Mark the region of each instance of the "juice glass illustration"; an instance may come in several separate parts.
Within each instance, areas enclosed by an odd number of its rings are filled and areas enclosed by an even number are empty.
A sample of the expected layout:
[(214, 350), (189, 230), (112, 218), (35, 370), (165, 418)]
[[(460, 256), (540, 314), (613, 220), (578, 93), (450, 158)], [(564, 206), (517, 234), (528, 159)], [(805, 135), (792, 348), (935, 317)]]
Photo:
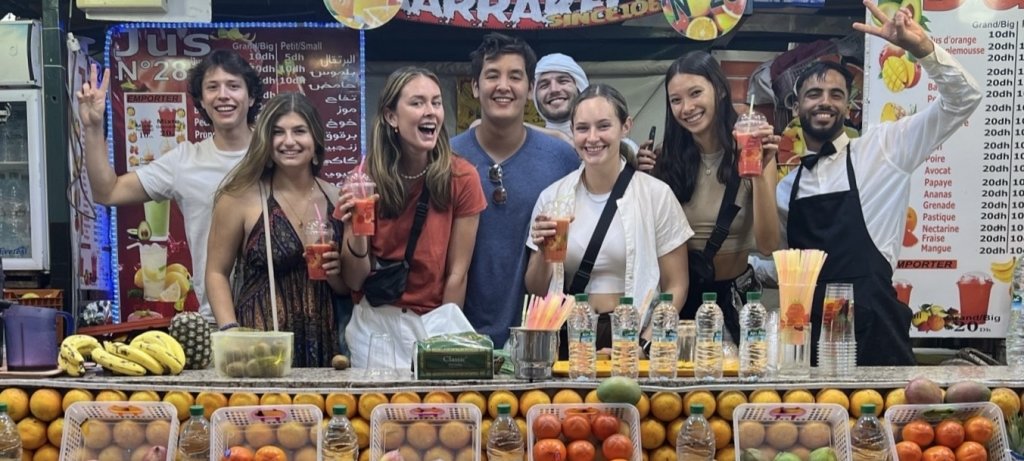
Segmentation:
[[(344, 186), (345, 191), (353, 194), (355, 205), (352, 211), (352, 224), (353, 234), (357, 236), (371, 236), (375, 234), (375, 210), (376, 200), (374, 196), (375, 190), (375, 184), (369, 176), (360, 172), (354, 172), (349, 175)], [(339, 210), (335, 209), (335, 219), (340, 219)]]
[(334, 247), (332, 244), (333, 238), (333, 233), (330, 227), (321, 222), (316, 221), (306, 224), (304, 231), (305, 237), (305, 257), (308, 275), (311, 280), (327, 280), (327, 274), (323, 266), (323, 256), (325, 252), (333, 251)]
[(740, 114), (735, 126), (734, 133), (740, 152), (738, 162), (738, 169), (740, 177), (755, 177), (760, 175), (763, 169), (762, 156), (762, 139), (754, 135), (760, 127), (766, 122), (766, 118), (758, 113)]
[(144, 203), (144, 209), (145, 219), (150, 229), (150, 240), (159, 241), (164, 241), (168, 239), (169, 225), (170, 203), (168, 199), (161, 201), (149, 201)]
[(167, 106), (163, 106), (158, 109), (158, 116), (160, 132), (162, 137), (173, 137), (175, 133), (176, 110)]
[(913, 286), (910, 282), (904, 279), (894, 279), (893, 282), (893, 286), (896, 291), (898, 300), (905, 304), (910, 305), (911, 294)]
[(565, 199), (559, 199), (548, 203), (544, 208), (544, 214), (556, 224), (555, 231), (555, 235), (546, 237), (542, 245), (542, 249), (547, 263), (565, 262), (567, 250), (569, 225), (571, 220), (570, 202)]
[(989, 306), (990, 296), (993, 283), (992, 279), (986, 274), (981, 272), (970, 272), (961, 276), (956, 284), (959, 292), (960, 308), (960, 314), (963, 321), (972, 323), (981, 324), (986, 323)]
[(157, 243), (139, 245), (141, 271), (142, 271), (144, 298), (148, 300), (159, 300), (166, 285), (167, 247)]

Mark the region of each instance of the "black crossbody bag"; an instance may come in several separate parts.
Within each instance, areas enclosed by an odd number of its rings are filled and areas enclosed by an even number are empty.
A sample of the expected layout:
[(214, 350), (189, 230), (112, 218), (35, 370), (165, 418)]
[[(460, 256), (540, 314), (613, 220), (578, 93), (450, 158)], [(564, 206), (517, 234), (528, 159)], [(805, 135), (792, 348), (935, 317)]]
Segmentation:
[(375, 258), (374, 268), (363, 284), (362, 292), (371, 306), (377, 307), (386, 305), (390, 305), (399, 300), (405, 291), (412, 258), (416, 248), (429, 207), (429, 191), (424, 181), (421, 194), (417, 203), (416, 212), (403, 260), (397, 261)]
[(726, 239), (731, 225), (741, 208), (735, 202), (739, 186), (739, 176), (734, 174), (726, 185), (724, 196), (718, 214), (714, 228), (703, 250), (688, 250), (688, 265), (691, 282), (703, 285), (713, 283), (715, 279), (714, 258)]
[(590, 276), (598, 254), (610, 225), (618, 207), (617, 202), (622, 196), (635, 172), (634, 168), (627, 164), (618, 177), (603, 210), (579, 267), (572, 280), (568, 293), (575, 294), (583, 293), (590, 280)]

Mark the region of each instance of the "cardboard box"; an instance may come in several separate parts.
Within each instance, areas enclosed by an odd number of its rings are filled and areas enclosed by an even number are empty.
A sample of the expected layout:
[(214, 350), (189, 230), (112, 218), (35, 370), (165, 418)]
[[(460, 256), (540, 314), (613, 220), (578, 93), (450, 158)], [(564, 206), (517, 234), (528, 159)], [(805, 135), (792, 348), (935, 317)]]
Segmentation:
[(493, 365), (493, 344), (489, 338), (475, 333), (463, 333), (461, 334), (440, 336), (417, 342), (415, 367), (416, 379), (493, 379), (494, 372)]

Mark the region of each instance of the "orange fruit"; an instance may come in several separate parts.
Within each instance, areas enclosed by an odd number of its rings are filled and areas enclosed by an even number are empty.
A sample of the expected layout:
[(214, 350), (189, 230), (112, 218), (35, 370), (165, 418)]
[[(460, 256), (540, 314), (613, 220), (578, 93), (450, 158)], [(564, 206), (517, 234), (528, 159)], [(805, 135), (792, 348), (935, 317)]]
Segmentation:
[(601, 414), (594, 418), (591, 424), (593, 434), (600, 440), (604, 440), (614, 434), (617, 434), (619, 430), (619, 422), (616, 416), (609, 414)]
[(902, 440), (913, 442), (920, 447), (926, 447), (932, 444), (935, 436), (934, 430), (929, 422), (921, 420), (914, 420), (903, 427), (901, 432), (902, 436)]
[(943, 446), (934, 446), (927, 449), (923, 452), (922, 461), (955, 461), (956, 459), (954, 453), (950, 448)]
[(992, 422), (988, 418), (979, 415), (969, 418), (964, 424), (965, 438), (969, 441), (977, 442), (983, 445), (987, 444), (993, 435), (994, 429)]
[(589, 419), (581, 415), (567, 415), (561, 424), (561, 431), (564, 436), (571, 441), (578, 440), (587, 440), (591, 434), (591, 424)]
[(287, 461), (287, 456), (284, 450), (278, 447), (269, 445), (260, 448), (256, 451), (252, 461)]
[(567, 455), (567, 450), (563, 442), (556, 438), (545, 438), (535, 443), (533, 447), (533, 461), (562, 461), (566, 459)]
[(542, 414), (533, 421), (532, 428), (535, 438), (539, 439), (558, 438), (561, 433), (562, 424), (558, 416), (554, 414)]
[(436, 444), (438, 439), (436, 427), (431, 423), (419, 421), (408, 426), (406, 435), (408, 443), (418, 450), (425, 450), (431, 448)]
[(29, 414), (29, 395), (22, 389), (14, 387), (9, 387), (0, 392), (0, 402), (7, 403), (8, 409), (8, 413), (14, 422), (18, 422)]
[(253, 451), (247, 447), (239, 446), (233, 446), (229, 448), (229, 449), (226, 457), (222, 458), (223, 461), (253, 461), (254, 455)]
[(289, 421), (278, 426), (276, 432), (278, 443), (285, 448), (291, 450), (295, 450), (306, 446), (309, 442), (309, 431), (302, 423), (295, 421)]
[(607, 459), (630, 459), (633, 454), (633, 444), (629, 437), (621, 434), (615, 434), (602, 441), (602, 452)]
[(277, 443), (276, 430), (267, 424), (262, 422), (253, 422), (244, 429), (244, 436), (249, 445), (256, 447), (262, 447), (266, 445), (271, 445)]
[(965, 436), (964, 427), (957, 421), (948, 419), (939, 423), (935, 428), (935, 443), (950, 448), (955, 448), (964, 442)]
[(472, 438), (472, 433), (469, 427), (465, 422), (459, 421), (450, 421), (443, 424), (439, 430), (438, 437), (442, 445), (450, 449), (455, 450), (461, 449), (469, 444)]
[(895, 446), (898, 457), (898, 461), (921, 461), (922, 455), (922, 451), (920, 446), (914, 442), (903, 440), (905, 441), (898, 442)]
[(567, 461), (594, 461), (596, 454), (596, 450), (593, 444), (586, 440), (573, 440), (567, 447)]
[(957, 461), (986, 461), (988, 457), (986, 448), (980, 443), (972, 441), (966, 441), (956, 448), (955, 455)]
[(47, 424), (34, 417), (28, 416), (17, 423), (17, 430), (22, 441), (23, 448), (27, 450), (36, 450), (48, 442), (47, 431)]
[(54, 389), (44, 388), (37, 390), (31, 395), (29, 405), (31, 414), (43, 422), (50, 422), (61, 416), (62, 412), (62, 397), (60, 393)]
[(145, 430), (145, 437), (147, 442), (152, 445), (162, 445), (166, 446), (170, 437), (170, 423), (165, 420), (155, 420), (148, 423)]

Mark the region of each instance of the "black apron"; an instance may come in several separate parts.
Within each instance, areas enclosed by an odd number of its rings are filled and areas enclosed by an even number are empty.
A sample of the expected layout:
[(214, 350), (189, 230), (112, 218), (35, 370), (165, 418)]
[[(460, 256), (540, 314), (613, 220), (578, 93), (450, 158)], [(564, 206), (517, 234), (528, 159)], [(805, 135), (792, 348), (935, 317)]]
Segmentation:
[(826, 284), (832, 282), (851, 283), (854, 287), (854, 316), (858, 366), (916, 365), (909, 338), (912, 310), (898, 299), (892, 281), (893, 271), (889, 263), (876, 247), (866, 227), (850, 153), (850, 148), (847, 144), (846, 167), (850, 190), (841, 192), (836, 192), (797, 199), (803, 165), (799, 166), (790, 194), (787, 226), (789, 247), (796, 249), (818, 249), (827, 252), (827, 258), (819, 276), (811, 314), (812, 337), (811, 346), (811, 361), (817, 363), (817, 343), (820, 333), (823, 302)]

